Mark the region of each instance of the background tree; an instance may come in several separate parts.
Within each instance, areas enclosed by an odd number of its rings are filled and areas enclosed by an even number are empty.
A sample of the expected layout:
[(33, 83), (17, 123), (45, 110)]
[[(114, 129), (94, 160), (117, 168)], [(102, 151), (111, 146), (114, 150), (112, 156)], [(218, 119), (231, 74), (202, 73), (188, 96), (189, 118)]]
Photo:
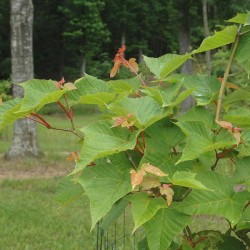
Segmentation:
[[(11, 78), (14, 84), (13, 87), (13, 97), (23, 97), (23, 88), (15, 84), (34, 78), (33, 61), (32, 31), (33, 19), (33, 5), (31, 0), (11, 0), (11, 17), (10, 21), (11, 27), (11, 72), (12, 70)], [(8, 158), (31, 155), (34, 156), (38, 156), (40, 152), (37, 141), (37, 135), (36, 126), (34, 122), (27, 119), (21, 119), (14, 124), (14, 130), (13, 141), (8, 153), (6, 154), (6, 158)]]
[(97, 61), (101, 59), (101, 52), (103, 51), (105, 43), (109, 42), (109, 33), (104, 22), (103, 22), (100, 14), (105, 4), (103, 0), (93, 1), (78, 1), (80, 0), (69, 1), (65, 0), (60, 6), (60, 10), (64, 16), (65, 20), (64, 26), (64, 30), (63, 34), (65, 38), (65, 55), (64, 59), (66, 64), (72, 58), (77, 59), (75, 67), (79, 69), (81, 75), (83, 75), (87, 69), (86, 68), (86, 64), (92, 60), (96, 60)]

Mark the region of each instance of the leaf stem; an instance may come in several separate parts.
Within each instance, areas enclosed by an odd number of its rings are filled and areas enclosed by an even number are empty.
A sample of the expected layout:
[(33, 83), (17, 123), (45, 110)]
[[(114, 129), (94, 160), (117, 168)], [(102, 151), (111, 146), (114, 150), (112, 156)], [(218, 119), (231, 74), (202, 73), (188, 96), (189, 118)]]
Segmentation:
[(67, 106), (68, 112), (66, 109), (60, 101), (57, 102), (57, 103), (62, 109), (66, 115), (70, 120), (71, 121), (72, 129), (75, 130), (74, 122), (73, 121), (72, 110), (69, 106), (65, 95), (64, 96), (65, 102)]
[(226, 68), (221, 85), (219, 93), (218, 103), (217, 105), (216, 116), (215, 121), (220, 121), (220, 116), (222, 107), (222, 103), (223, 95), (224, 95), (225, 85), (227, 81), (234, 56), (238, 46), (241, 34), (240, 32), (242, 27), (242, 25), (240, 25), (238, 31), (237, 36), (236, 36), (232, 51)]
[(74, 131), (75, 129), (75, 127), (73, 119), (73, 112), (71, 106), (70, 108), (65, 94), (64, 95), (65, 102), (66, 104), (68, 109), (68, 113), (70, 115), (68, 116), (71, 122), (72, 128)]
[(82, 139), (84, 139), (84, 137), (83, 137), (77, 133), (73, 130), (69, 129), (58, 128), (54, 127), (50, 127), (50, 129), (61, 131), (68, 132), (72, 133)]
[(51, 125), (47, 122), (39, 115), (35, 113), (30, 113), (32, 117), (33, 116), (34, 116), (38, 118), (39, 120), (33, 118), (29, 116), (30, 117), (26, 117), (29, 119), (39, 123), (45, 126), (49, 129), (51, 128)]
[(136, 71), (130, 64), (126, 59), (122, 58), (124, 64), (126, 64), (134, 74), (135, 74), (142, 84), (142, 85), (146, 87), (147, 85), (146, 84), (141, 77)]

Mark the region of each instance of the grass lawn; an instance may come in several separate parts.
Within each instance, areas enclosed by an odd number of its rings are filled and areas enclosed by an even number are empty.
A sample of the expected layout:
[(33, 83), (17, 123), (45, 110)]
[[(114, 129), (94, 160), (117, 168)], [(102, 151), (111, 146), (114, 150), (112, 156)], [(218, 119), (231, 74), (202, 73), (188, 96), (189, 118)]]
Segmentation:
[(84, 197), (81, 198), (67, 206), (61, 207), (53, 199), (57, 183), (59, 178), (52, 178), (50, 179), (37, 179), (15, 180), (2, 180), (0, 183), (0, 226), (0, 250), (43, 250), (47, 249), (52, 250), (63, 249), (67, 250), (90, 249), (95, 249), (96, 234), (94, 232), (90, 234), (90, 215), (88, 209), (88, 200)]
[[(38, 124), (38, 135), (40, 147), (46, 156), (38, 160), (28, 159), (6, 162), (0, 158), (0, 247), (1, 250), (51, 250), (63, 249), (67, 250), (90, 249), (95, 249), (96, 243), (96, 234), (94, 230), (90, 235), (90, 215), (88, 205), (88, 199), (82, 197), (76, 201), (66, 206), (61, 207), (54, 199), (54, 194), (58, 183), (60, 179), (59, 175), (66, 175), (73, 167), (73, 163), (66, 161), (68, 154), (75, 150), (79, 150), (78, 138), (72, 134), (48, 129)], [(4, 130), (0, 140), (0, 154), (4, 154), (8, 149), (11, 142), (12, 134), (12, 126)], [(42, 116), (56, 127), (68, 128), (70, 124), (66, 118), (61, 116)], [(87, 124), (97, 120), (97, 115), (85, 115), (76, 117), (76, 126), (80, 128)]]

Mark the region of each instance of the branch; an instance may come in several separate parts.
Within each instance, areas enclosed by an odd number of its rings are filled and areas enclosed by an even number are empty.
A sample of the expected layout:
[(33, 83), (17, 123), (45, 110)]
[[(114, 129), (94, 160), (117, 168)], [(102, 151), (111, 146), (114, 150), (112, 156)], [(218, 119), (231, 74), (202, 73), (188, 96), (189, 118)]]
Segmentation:
[(233, 47), (232, 52), (229, 59), (224, 75), (221, 85), (221, 87), (219, 93), (218, 103), (217, 105), (216, 116), (215, 121), (220, 121), (220, 115), (222, 107), (222, 101), (224, 93), (225, 85), (227, 81), (234, 56), (237, 49), (241, 34), (240, 32), (242, 27), (242, 25), (240, 25), (238, 31)]
[(69, 129), (58, 128), (54, 127), (50, 127), (50, 129), (61, 131), (68, 132), (72, 133), (77, 136), (83, 140), (85, 138), (83, 137), (77, 133), (73, 130)]

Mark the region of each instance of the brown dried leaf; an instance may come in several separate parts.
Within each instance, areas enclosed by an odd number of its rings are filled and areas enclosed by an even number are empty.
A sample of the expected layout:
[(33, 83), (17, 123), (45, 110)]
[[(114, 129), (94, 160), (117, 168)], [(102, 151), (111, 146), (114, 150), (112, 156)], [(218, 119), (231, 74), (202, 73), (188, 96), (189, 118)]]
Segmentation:
[(147, 172), (153, 174), (157, 176), (166, 176), (169, 175), (163, 172), (158, 168), (148, 163), (144, 163), (142, 166), (142, 169)]

